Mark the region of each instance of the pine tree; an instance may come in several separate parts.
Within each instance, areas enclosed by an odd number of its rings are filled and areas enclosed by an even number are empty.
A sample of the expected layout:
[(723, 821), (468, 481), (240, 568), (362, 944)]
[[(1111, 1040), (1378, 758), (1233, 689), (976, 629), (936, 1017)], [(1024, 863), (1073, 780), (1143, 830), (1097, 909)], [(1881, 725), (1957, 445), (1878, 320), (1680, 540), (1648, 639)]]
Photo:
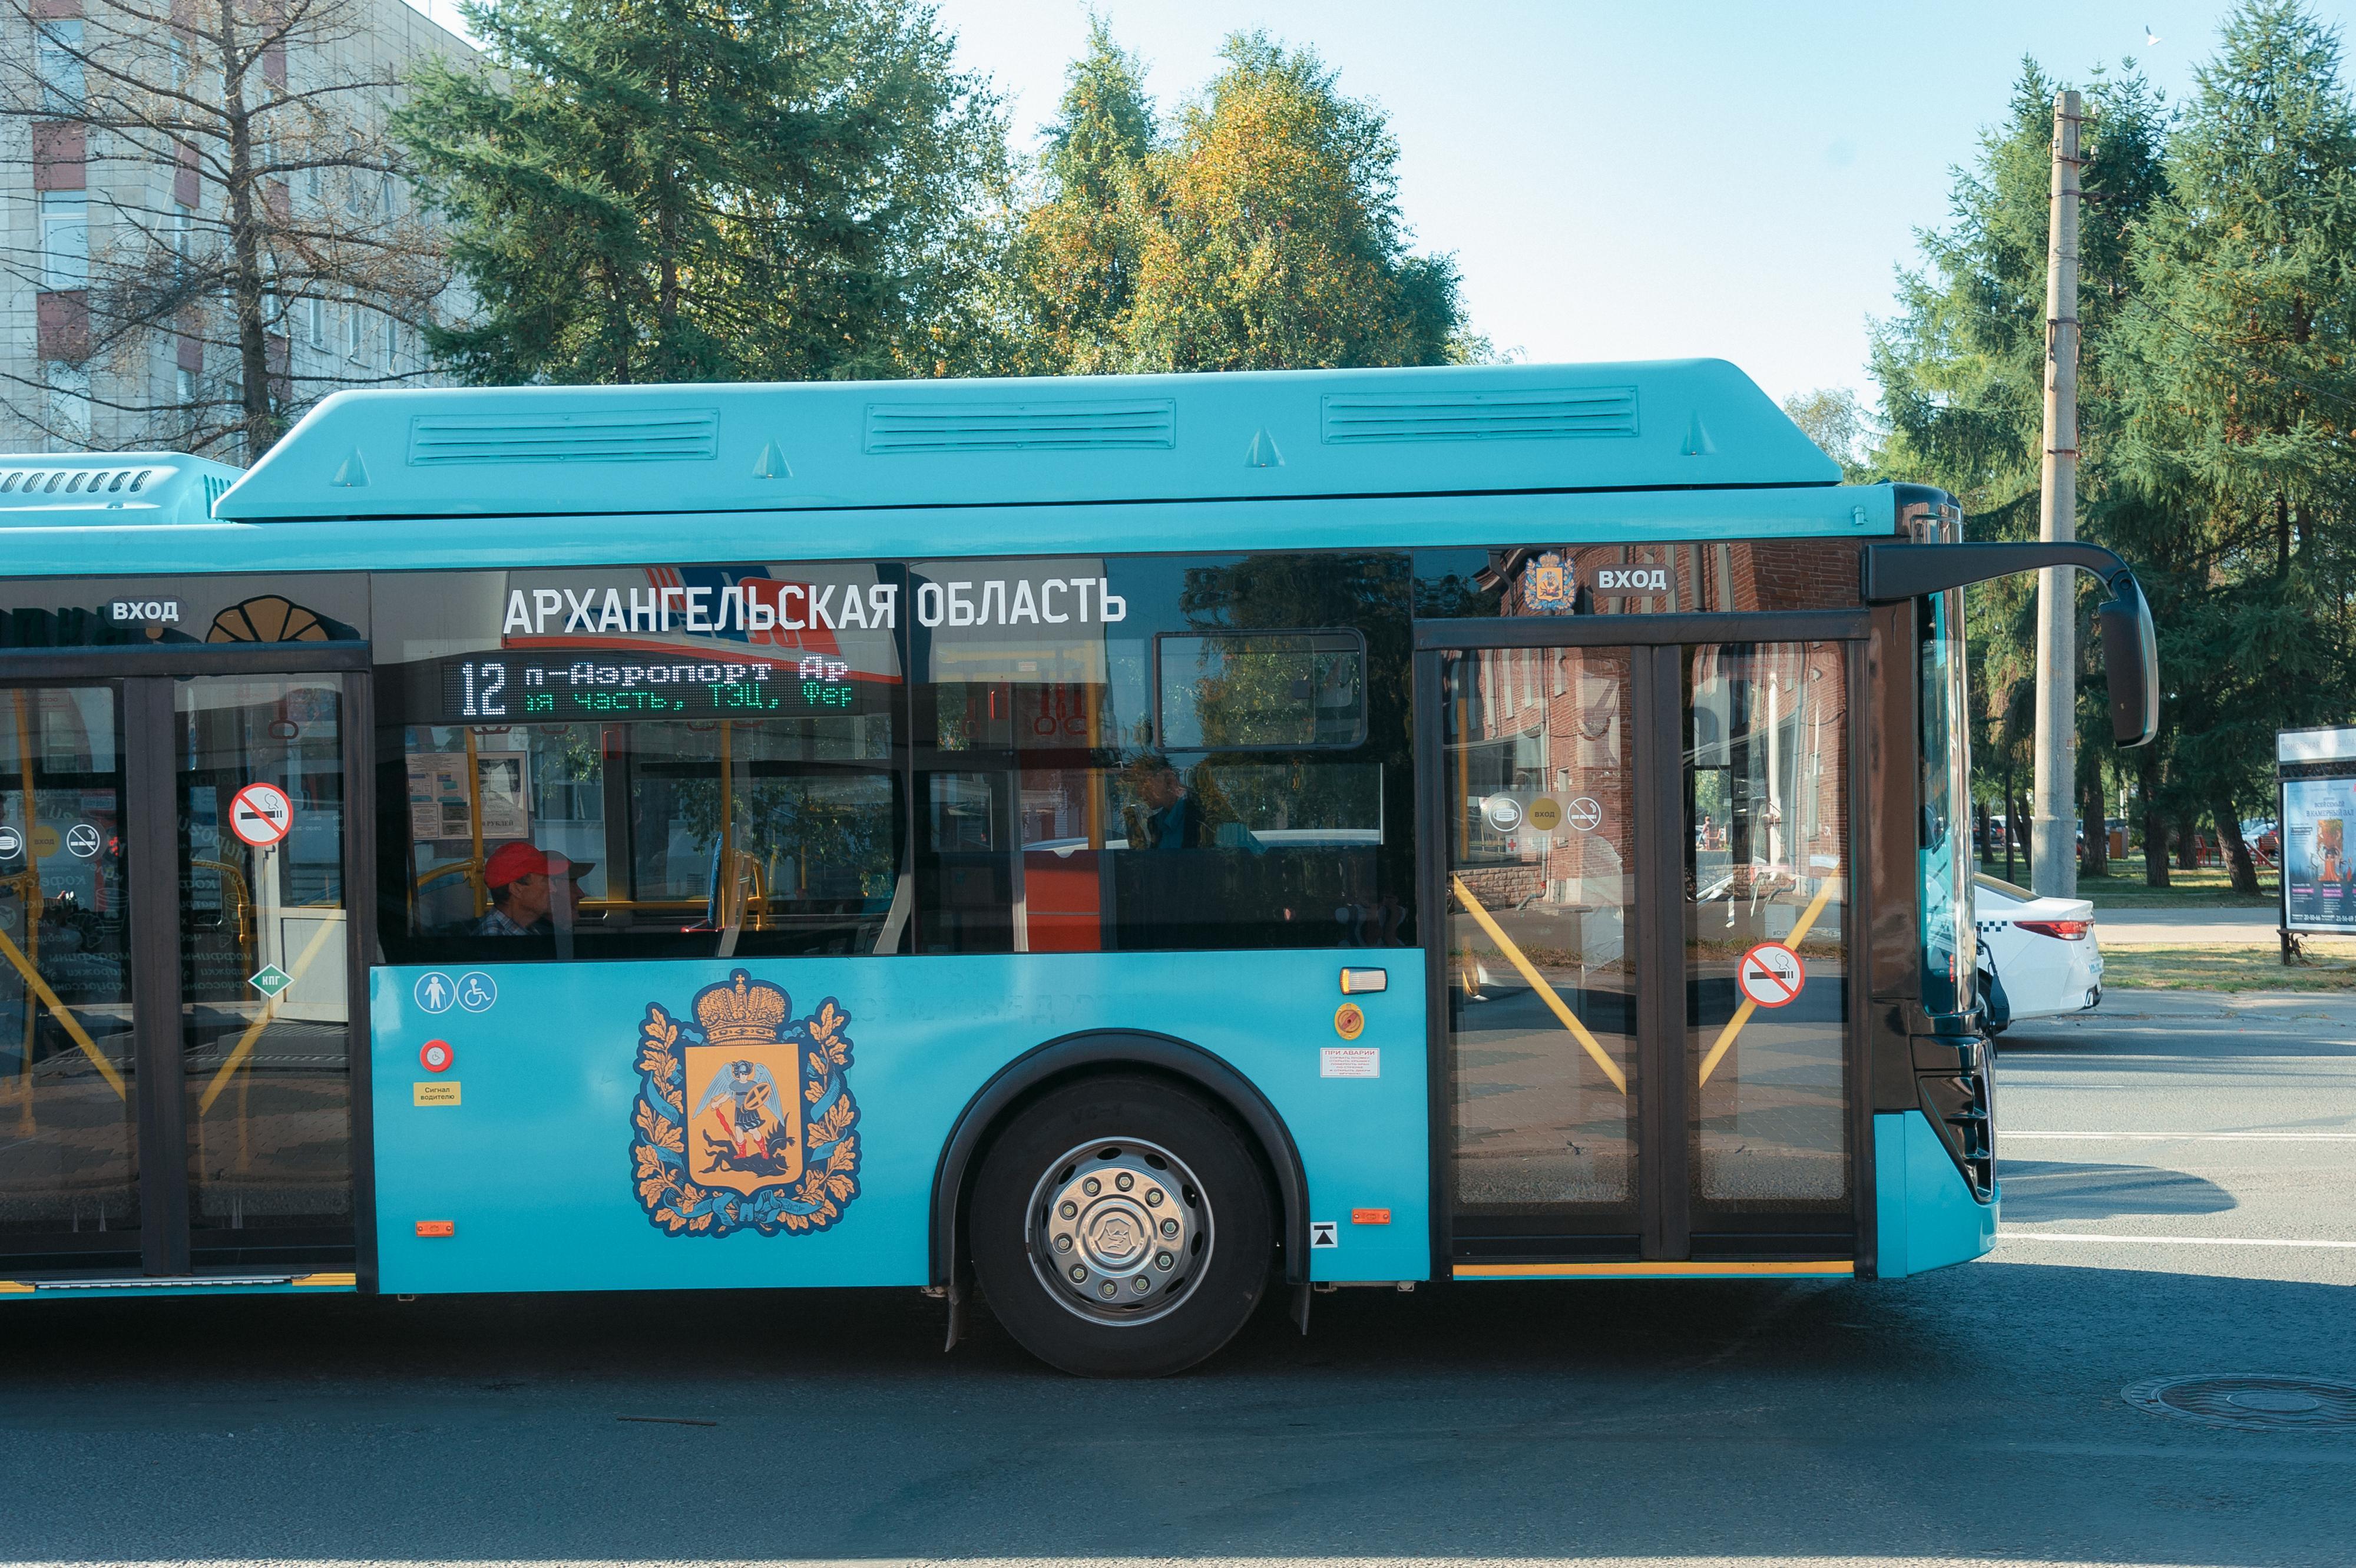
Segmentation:
[[(1876, 328), (1872, 359), (1890, 435), (1878, 461), (1890, 477), (1939, 483), (1963, 499), (1972, 537), (2026, 540), (2037, 534), (2041, 468), (2047, 252), (2053, 102), (2062, 85), (2026, 59), (2002, 121), (1984, 133), (1975, 166), (1955, 171), (1951, 227), (1921, 235), (1929, 265), (1900, 278), (1901, 314)], [(2121, 366), (2112, 352), (2113, 326), (2136, 295), (2131, 237), (2165, 190), (2163, 105), (2130, 64), (2119, 75), (2098, 74), (2085, 93), (2079, 313), (2082, 325), (2080, 536), (2103, 541), (2148, 509), (2146, 499), (2114, 473)], [(1983, 714), (1976, 744), (1984, 785), (2029, 777), (2033, 714), (2035, 578), (1988, 583), (1968, 594), (1973, 691)], [(2101, 845), (2103, 763), (2157, 768), (2158, 755), (2145, 749), (2130, 763), (2111, 746), (2104, 695), (2089, 661), (2081, 669), (2080, 775), (2091, 856)], [(2081, 651), (2094, 648), (2088, 595), (2082, 581)], [(2147, 823), (2147, 842), (2164, 846), (2166, 833), (2156, 820)], [(2156, 770), (2145, 793), (2147, 809), (2162, 800)], [(2164, 857), (2149, 874), (2165, 881)]]
[(2144, 502), (2117, 542), (2166, 563), (2155, 601), (2178, 737), (2169, 758), (2177, 785), (2215, 819), (2238, 888), (2256, 892), (2255, 872), (2238, 830), (2238, 811), (2260, 797), (2276, 728), (2345, 719), (2356, 573), (2356, 458), (2348, 445), (2356, 413), (2356, 116), (2340, 78), (2338, 38), (2294, 0), (2249, 0), (2226, 23), (2218, 57), (2196, 74), (2197, 91), (2168, 149), (2169, 194), (2134, 237), (2137, 295), (2121, 318), (2119, 338), (2134, 366), (2123, 379), (2126, 465)]
[(435, 349), (477, 382), (610, 382), (947, 374), (989, 362), (990, 334), (975, 306), (994, 266), (1005, 191), (1002, 123), (983, 83), (951, 70), (952, 42), (913, 0), (504, 0), (466, 11), (490, 59), (487, 70), (428, 71), (402, 128), (428, 187), (455, 226), (455, 257), (484, 305), (474, 323), (436, 336)]
[(1123, 369), (1128, 353), (1120, 333), (1135, 297), (1140, 253), (1159, 197), (1151, 163), (1159, 134), (1152, 103), (1144, 92), (1141, 64), (1118, 48), (1102, 18), (1092, 18), (1087, 51), (1070, 67), (1057, 118), (1047, 129), (1041, 166), (1044, 190), (1022, 218), (1014, 268), (1028, 328), (1023, 355), (1034, 368), (1048, 373), (1101, 373)]

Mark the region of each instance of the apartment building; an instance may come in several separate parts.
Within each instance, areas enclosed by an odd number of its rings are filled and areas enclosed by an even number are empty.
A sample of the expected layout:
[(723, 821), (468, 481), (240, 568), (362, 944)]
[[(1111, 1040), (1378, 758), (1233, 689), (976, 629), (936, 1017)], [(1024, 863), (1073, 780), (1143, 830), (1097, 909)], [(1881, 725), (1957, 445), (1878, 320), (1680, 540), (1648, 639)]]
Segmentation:
[[(401, 0), (0, 0), (0, 452), (176, 448), (242, 463), (316, 399), (345, 387), (433, 383), (420, 327), (465, 309), (450, 285), (437, 226), (393, 168), (385, 120), (408, 73), (425, 57), (470, 58), (469, 45)], [(265, 366), (266, 395), (252, 395), (248, 366)]]

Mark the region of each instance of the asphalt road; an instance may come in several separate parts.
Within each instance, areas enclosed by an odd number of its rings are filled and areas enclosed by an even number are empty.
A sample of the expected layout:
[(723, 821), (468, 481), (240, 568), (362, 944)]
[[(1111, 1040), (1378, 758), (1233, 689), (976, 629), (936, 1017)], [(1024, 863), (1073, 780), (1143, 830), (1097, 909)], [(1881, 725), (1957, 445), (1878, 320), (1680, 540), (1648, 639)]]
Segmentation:
[(2356, 1555), (2356, 1432), (2253, 1432), (2211, 1428), (2134, 1409), (2121, 1390), (2157, 1375), (2282, 1371), (2356, 1380), (2356, 1005), (2113, 996), (2092, 1020), (2017, 1027), (1999, 1069), (2008, 1237), (1987, 1262), (1884, 1284), (1472, 1284), (1321, 1297), (1306, 1340), (1271, 1311), (1222, 1358), (1191, 1376), (1145, 1384), (1084, 1384), (1035, 1368), (983, 1318), (955, 1355), (940, 1355), (941, 1309), (911, 1293), (428, 1301), (137, 1301), (0, 1306), (0, 1561), (1255, 1561), (2345, 1563)]

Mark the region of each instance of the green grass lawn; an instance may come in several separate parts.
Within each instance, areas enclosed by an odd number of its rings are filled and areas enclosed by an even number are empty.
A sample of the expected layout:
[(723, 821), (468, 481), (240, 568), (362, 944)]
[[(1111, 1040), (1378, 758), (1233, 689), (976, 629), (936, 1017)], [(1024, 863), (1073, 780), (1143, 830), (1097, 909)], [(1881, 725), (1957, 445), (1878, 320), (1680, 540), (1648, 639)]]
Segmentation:
[[(2254, 899), (2231, 889), (2229, 874), (2222, 867), (2204, 867), (2190, 871), (2170, 867), (2170, 886), (2162, 889), (2146, 886), (2142, 860), (2139, 854), (2127, 860), (2110, 862), (2112, 875), (2099, 876), (2080, 875), (2078, 896), (2090, 899), (2100, 909), (2141, 908), (2274, 908), (2278, 900), (2277, 884), (2271, 872), (2260, 871), (2261, 896)], [(2002, 857), (1981, 865), (1982, 873), (2001, 878), (2006, 873)], [(2025, 886), (2029, 878), (2025, 858), (2016, 858), (2012, 880)]]
[(2337, 942), (2307, 961), (2285, 967), (2276, 950), (2143, 946), (2121, 947), (2104, 946), (2103, 983), (2105, 990), (2157, 989), (2231, 992), (2281, 991), (2356, 993), (2356, 948)]

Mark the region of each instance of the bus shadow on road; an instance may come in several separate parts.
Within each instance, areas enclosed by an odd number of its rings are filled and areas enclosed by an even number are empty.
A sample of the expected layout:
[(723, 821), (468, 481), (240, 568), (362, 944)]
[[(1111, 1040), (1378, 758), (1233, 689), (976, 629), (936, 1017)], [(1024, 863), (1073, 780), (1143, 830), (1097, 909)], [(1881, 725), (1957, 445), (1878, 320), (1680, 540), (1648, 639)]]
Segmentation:
[(2167, 1167), (2097, 1162), (2005, 1160), (1999, 1165), (2004, 1219), (2008, 1223), (2095, 1219), (2140, 1216), (2185, 1216), (2215, 1214), (2239, 1207), (2232, 1194), (2214, 1181)]
[[(302, 1558), (325, 1562), (1165, 1561), (2018, 1560), (2225, 1563), (2342, 1563), (2356, 1517), (2356, 1450), (2340, 1434), (2213, 1431), (2134, 1410), (2120, 1391), (2143, 1378), (2255, 1369), (2351, 1377), (2345, 1286), (1986, 1262), (1898, 1282), (1465, 1283), (1318, 1295), (1305, 1338), (1273, 1301), (1228, 1349), (1191, 1374), (1153, 1381), (1081, 1381), (1041, 1369), (976, 1307), (966, 1343), (942, 1355), (940, 1307), (911, 1292), (809, 1291), (328, 1302), (101, 1302), (70, 1314), (16, 1307), (0, 1354), (0, 1473), (25, 1478), (0, 1504), (0, 1563)], [(713, 1503), (741, 1482), (768, 1501), (752, 1510)]]

